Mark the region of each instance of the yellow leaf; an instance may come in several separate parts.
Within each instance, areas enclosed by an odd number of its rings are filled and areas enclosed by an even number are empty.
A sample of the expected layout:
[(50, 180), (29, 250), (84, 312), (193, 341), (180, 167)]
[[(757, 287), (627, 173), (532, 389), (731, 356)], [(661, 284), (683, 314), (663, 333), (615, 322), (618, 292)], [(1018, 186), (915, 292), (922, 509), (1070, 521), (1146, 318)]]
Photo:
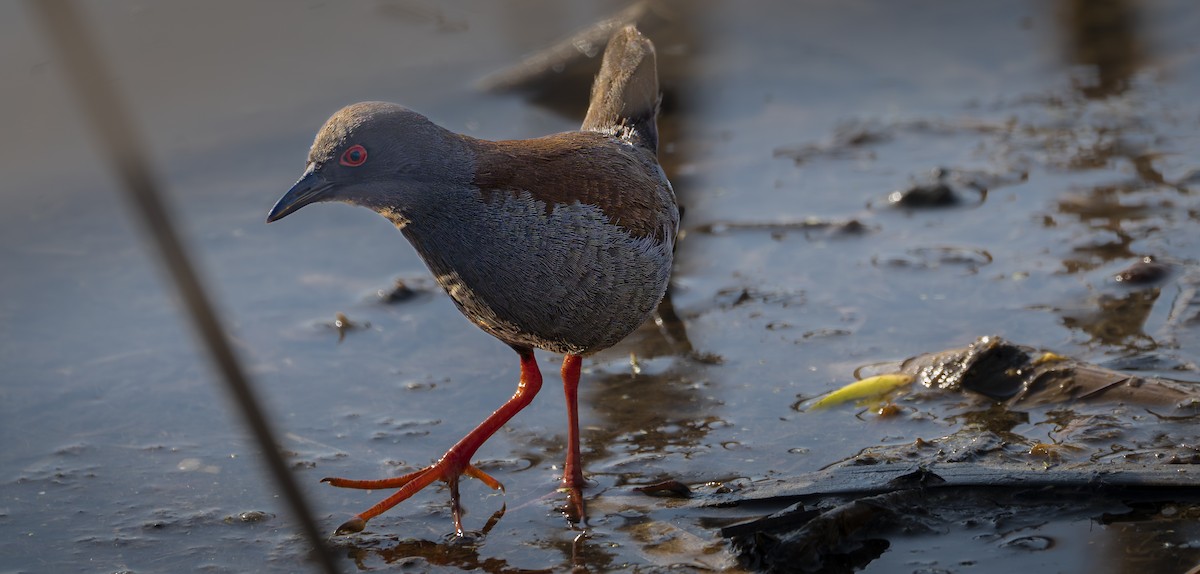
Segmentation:
[(914, 379), (911, 375), (898, 373), (875, 376), (860, 380), (847, 385), (825, 396), (812, 405), (809, 409), (822, 409), (848, 402), (869, 399), (881, 398), (897, 388), (911, 384)]

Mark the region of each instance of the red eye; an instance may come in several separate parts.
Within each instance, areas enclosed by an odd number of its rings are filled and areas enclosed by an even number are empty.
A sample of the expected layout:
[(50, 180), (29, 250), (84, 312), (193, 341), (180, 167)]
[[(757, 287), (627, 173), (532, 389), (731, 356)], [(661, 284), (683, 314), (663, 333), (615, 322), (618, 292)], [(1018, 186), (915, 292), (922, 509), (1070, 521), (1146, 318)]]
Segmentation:
[(362, 165), (367, 159), (367, 152), (363, 146), (356, 144), (345, 151), (342, 155), (339, 163), (344, 166), (355, 167)]

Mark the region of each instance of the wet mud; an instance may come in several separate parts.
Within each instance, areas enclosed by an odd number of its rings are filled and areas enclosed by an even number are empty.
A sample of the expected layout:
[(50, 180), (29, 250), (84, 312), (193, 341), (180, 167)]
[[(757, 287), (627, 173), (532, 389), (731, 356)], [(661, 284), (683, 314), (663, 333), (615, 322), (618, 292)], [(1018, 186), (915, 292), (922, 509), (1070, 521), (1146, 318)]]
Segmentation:
[[(480, 450), (476, 465), (507, 485), (502, 495), (473, 480), (462, 485), (469, 537), (453, 540), (447, 491), (433, 488), (372, 521), (364, 533), (330, 538), (343, 569), (451, 572), (745, 571), (768, 563), (748, 561), (721, 531), (776, 515), (789, 526), (764, 531), (777, 538), (856, 517), (865, 497), (879, 496), (880, 528), (839, 540), (841, 564), (864, 571), (1181, 571), (1199, 562), (1195, 499), (1145, 488), (1096, 494), (1087, 481), (1108, 469), (1153, 474), (1194, 468), (1200, 436), (1187, 409), (1130, 400), (1021, 402), (956, 388), (922, 387), (879, 404), (808, 410), (804, 405), (861, 377), (991, 336), (1121, 375), (1109, 382), (1170, 380), (1191, 390), (1200, 378), (1200, 199), (1199, 10), (1191, 2), (1031, 1), (1000, 3), (774, 3), (755, 10), (721, 2), (656, 2), (645, 29), (658, 47), (663, 90), (660, 156), (685, 211), (670, 296), (652, 321), (614, 348), (584, 361), (580, 397), (589, 525), (582, 531), (563, 519), (558, 485), (567, 421), (552, 377), (539, 397)], [(283, 3), (129, 3), (88, 3), (86, 11), (131, 107), (205, 281), (281, 435), (290, 463), (328, 533), (379, 496), (320, 485), (324, 476), (396, 476), (427, 464), (513, 393), (519, 366), (509, 350), (464, 321), (393, 227), (366, 211), (334, 206), (263, 226), (271, 202), (292, 183), (316, 128), (332, 110), (361, 99), (398, 101), (457, 131), (488, 139), (533, 137), (577, 128), (586, 102), (594, 45), (577, 45), (561, 68), (520, 64), (630, 7), (625, 3), (390, 2), (299, 6)], [(305, 548), (187, 325), (79, 120), (57, 66), (20, 3), (1, 7), (7, 89), (0, 97), (15, 136), (0, 143), (4, 209), (0, 211), (0, 551), (8, 571), (300, 571), (308, 566)], [(795, 513), (794, 500), (750, 494), (807, 476), (823, 496), (844, 474), (918, 463), (996, 465), (1080, 480), (1022, 492), (961, 484), (913, 501), (912, 489), (824, 498)], [(556, 373), (558, 357), (538, 355), (545, 373)], [(963, 476), (928, 468), (950, 484)]]

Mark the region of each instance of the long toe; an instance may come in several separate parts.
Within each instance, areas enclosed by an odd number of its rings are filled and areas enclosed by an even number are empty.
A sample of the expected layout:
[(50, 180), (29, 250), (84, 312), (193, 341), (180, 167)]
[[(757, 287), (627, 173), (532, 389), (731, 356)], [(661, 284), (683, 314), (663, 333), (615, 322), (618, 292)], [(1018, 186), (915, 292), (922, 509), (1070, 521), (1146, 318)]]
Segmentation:
[(334, 487), (370, 490), (380, 490), (396, 488), (401, 488), (425, 473), (430, 471), (432, 467), (427, 467), (420, 470), (397, 477), (371, 480), (360, 480), (332, 477), (328, 477), (321, 479), (321, 483), (327, 483)]
[[(407, 479), (401, 488), (388, 497), (339, 527), (336, 533), (340, 534), (358, 532), (364, 528), (367, 521), (385, 512), (424, 488), (442, 476), (442, 469), (435, 465), (401, 478)], [(347, 481), (354, 484), (353, 488), (364, 488), (360, 484), (374, 481)], [(378, 482), (388, 482), (389, 478)], [(334, 480), (329, 482), (334, 485)]]
[(481, 481), (491, 489), (496, 490), (505, 491), (503, 484), (483, 471), (472, 465), (468, 465), (464, 472), (464, 474)]

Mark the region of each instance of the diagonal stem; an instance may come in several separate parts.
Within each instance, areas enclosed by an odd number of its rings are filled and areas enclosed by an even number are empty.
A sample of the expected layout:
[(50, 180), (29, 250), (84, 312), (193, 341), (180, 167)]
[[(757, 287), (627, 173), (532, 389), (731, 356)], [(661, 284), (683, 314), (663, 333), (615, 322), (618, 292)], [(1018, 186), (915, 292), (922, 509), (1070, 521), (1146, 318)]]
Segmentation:
[(86, 118), (90, 123), (109, 162), (121, 180), (131, 204), (146, 230), (155, 242), (163, 265), (169, 273), (214, 365), (223, 376), (258, 444), (276, 485), (289, 505), (301, 531), (312, 545), (315, 560), (325, 573), (337, 573), (337, 568), (303, 496), (289, 470), (251, 385), (220, 324), (161, 197), (160, 185), (152, 173), (130, 117), (115, 88), (113, 79), (74, 3), (63, 0), (29, 0), (26, 4), (41, 22), (44, 32), (60, 56), (68, 83), (75, 91)]

